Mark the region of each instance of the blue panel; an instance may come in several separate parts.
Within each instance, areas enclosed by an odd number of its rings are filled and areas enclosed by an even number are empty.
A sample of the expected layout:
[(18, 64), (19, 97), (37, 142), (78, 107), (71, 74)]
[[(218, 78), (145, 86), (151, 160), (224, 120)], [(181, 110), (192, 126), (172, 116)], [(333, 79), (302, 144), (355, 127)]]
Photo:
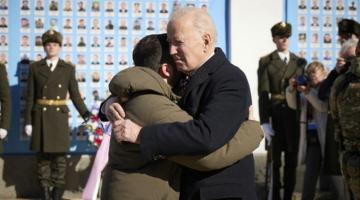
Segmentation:
[[(307, 59), (308, 63), (316, 60), (321, 62), (330, 69), (334, 67), (340, 46), (337, 34), (337, 22), (342, 18), (351, 18), (357, 20), (359, 19), (359, 0), (286, 0), (286, 15), (293, 28), (293, 34), (291, 38), (290, 50)], [(304, 4), (300, 5), (302, 1)]]
[[(23, 111), (25, 107), (26, 85), (28, 63), (21, 61), (25, 57), (35, 60), (44, 55), (42, 46), (36, 46), (36, 37), (41, 36), (43, 32), (52, 27), (60, 31), (64, 37), (64, 44), (68, 41), (72, 44), (72, 48), (63, 46), (61, 58), (67, 59), (76, 65), (77, 76), (81, 93), (85, 96), (85, 102), (89, 109), (96, 110), (98, 102), (94, 100), (94, 91), (98, 91), (100, 100), (108, 97), (107, 84), (112, 75), (125, 68), (132, 65), (131, 57), (133, 48), (136, 41), (148, 34), (165, 32), (166, 23), (174, 5), (191, 6), (201, 7), (205, 5), (215, 22), (218, 32), (218, 46), (227, 51), (227, 35), (226, 1), (222, 0), (138, 0), (117, 1), (111, 0), (29, 0), (29, 9), (20, 9), (23, 5), (23, 0), (0, 1), (5, 2), (7, 7), (0, 10), (0, 16), (5, 18), (9, 28), (0, 28), (0, 35), (7, 37), (8, 43), (7, 47), (0, 46), (0, 62), (2, 55), (6, 55), (8, 61), (7, 68), (11, 85), (12, 103), (12, 126), (5, 145), (5, 154), (29, 154), (29, 140), (23, 132)], [(73, 132), (68, 136), (71, 141), (70, 153), (92, 153), (96, 150), (87, 142), (87, 137), (77, 134), (76, 127), (83, 121), (74, 107), (70, 102), (70, 114), (69, 121)], [(55, 2), (58, 11), (50, 11), (51, 2)], [(36, 10), (36, 2), (42, 2), (43, 10)], [(100, 48), (91, 47), (95, 40), (99, 40)], [(68, 1), (71, 5), (72, 11), (64, 11)], [(119, 12), (123, 3), (127, 8), (127, 12)], [(168, 14), (159, 12), (164, 4)], [(95, 4), (101, 5), (99, 11), (93, 11)], [(99, 64), (92, 64), (93, 61), (99, 58)], [(124, 24), (128, 26), (126, 30), (119, 27)], [(83, 2), (85, 11), (81, 11), (80, 6)], [(136, 24), (141, 25), (139, 30), (134, 29)], [(146, 12), (152, 6), (154, 12)], [(87, 45), (84, 47), (78, 45), (83, 42)], [(81, 29), (83, 21), (86, 28)], [(149, 24), (153, 26), (153, 30), (148, 28)], [(111, 5), (113, 9), (105, 10)], [(71, 29), (66, 28), (67, 22)], [(98, 22), (99, 30), (95, 29)], [(26, 37), (30, 39), (27, 44)], [(136, 12), (138, 8), (140, 12)]]

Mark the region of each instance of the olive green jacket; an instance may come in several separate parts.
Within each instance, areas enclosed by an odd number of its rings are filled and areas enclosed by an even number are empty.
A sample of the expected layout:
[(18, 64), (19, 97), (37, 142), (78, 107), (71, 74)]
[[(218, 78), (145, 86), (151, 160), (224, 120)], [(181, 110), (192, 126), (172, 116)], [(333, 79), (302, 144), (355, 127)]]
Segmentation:
[[(5, 65), (1, 64), (0, 65), (0, 112), (0, 128), (5, 129), (9, 132), (10, 127), (11, 111), (11, 101), (9, 84)], [(2, 142), (0, 142), (0, 154), (2, 151)]]
[[(190, 115), (179, 107), (176, 103), (178, 98), (171, 90), (170, 86), (161, 78), (159, 74), (148, 68), (140, 67), (134, 67), (122, 71), (114, 77), (109, 86), (111, 93), (117, 97), (121, 97), (130, 95), (130, 99), (124, 106), (127, 117), (141, 126), (144, 126), (159, 123), (165, 123), (178, 121), (183, 122), (193, 119)], [(251, 153), (257, 148), (263, 136), (259, 123), (254, 121), (246, 121), (240, 128), (232, 140), (229, 141), (226, 145), (214, 152), (208, 155), (190, 156), (172, 156), (167, 159), (190, 168), (203, 171), (219, 169), (229, 166)], [(119, 144), (112, 138), (110, 146), (110, 157), (109, 159), (110, 165), (117, 169), (123, 170), (134, 169), (139, 169), (148, 163), (140, 156), (140, 145), (127, 143)]]
[(72, 65), (67, 63), (60, 59), (54, 71), (50, 71), (45, 59), (32, 63), (29, 67), (28, 90), (25, 114), (25, 124), (32, 124), (33, 128), (31, 140), (31, 150), (39, 152), (55, 153), (60, 152), (68, 152), (70, 142), (69, 140), (70, 130), (68, 122), (69, 112), (67, 105), (55, 106), (44, 106), (36, 103), (38, 99), (50, 100), (63, 100), (67, 98), (67, 94), (69, 93), (71, 99), (76, 108), (83, 117), (86, 113), (87, 109), (81, 97), (75, 77), (75, 67)]
[[(285, 90), (288, 85), (289, 79), (303, 74), (306, 63), (305, 59), (299, 57), (292, 53), (290, 53), (290, 59), (288, 64), (286, 64), (280, 58), (277, 51), (273, 51), (273, 52), (266, 56), (260, 58), (259, 62), (258, 75), (258, 86), (259, 104), (260, 120), (261, 124), (264, 123), (268, 123), (274, 111), (272, 108), (274, 105), (278, 105), (282, 103), (286, 103), (285, 96)], [(273, 96), (278, 95), (282, 96), (284, 98), (270, 99), (270, 94)]]

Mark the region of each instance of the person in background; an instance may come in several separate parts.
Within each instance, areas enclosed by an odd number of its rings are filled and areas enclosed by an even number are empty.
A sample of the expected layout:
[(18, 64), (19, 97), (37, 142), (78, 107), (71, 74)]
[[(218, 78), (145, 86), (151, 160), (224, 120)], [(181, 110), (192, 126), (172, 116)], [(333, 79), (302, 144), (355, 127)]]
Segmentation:
[(330, 107), (332, 116), (334, 123), (335, 139), (339, 142), (340, 158), (342, 174), (346, 181), (348, 187), (350, 188), (353, 199), (360, 200), (360, 124), (360, 114), (359, 110), (360, 104), (360, 43), (358, 43), (356, 50), (356, 57), (352, 58), (351, 63), (347, 72), (340, 75), (335, 81), (331, 89), (330, 96)]
[[(286, 90), (286, 99), (290, 108), (295, 110), (300, 108), (300, 118), (298, 122), (300, 123), (300, 133), (299, 152), (298, 163), (301, 164), (305, 163), (306, 169), (305, 168), (304, 181), (302, 195), (302, 200), (312, 200), (315, 196), (316, 183), (322, 171), (323, 161), (325, 148), (326, 128), (327, 115), (328, 107), (328, 103), (320, 100), (317, 95), (320, 83), (326, 78), (327, 73), (323, 64), (316, 61), (309, 64), (306, 70), (306, 75), (291, 78), (289, 81), (289, 85)], [(297, 96), (300, 95), (300, 101), (297, 103)]]
[(69, 108), (67, 106), (67, 93), (69, 93), (72, 101), (84, 120), (86, 121), (92, 116), (86, 107), (81, 97), (75, 75), (75, 67), (59, 58), (62, 44), (62, 35), (51, 28), (42, 35), (43, 46), (47, 57), (29, 65), (29, 73), (25, 115), (25, 133), (31, 137), (30, 149), (37, 153), (38, 178), (43, 191), (42, 195), (42, 199), (51, 200), (57, 200), (61, 199), (65, 188), (66, 160), (66, 154), (69, 150), (69, 135), (70, 131), (68, 121)]
[[(360, 36), (360, 29), (359, 24), (355, 21), (351, 19), (342, 19), (338, 24), (338, 32), (342, 46), (339, 52), (339, 56), (337, 59), (336, 65), (334, 69), (330, 71), (330, 72), (326, 79), (320, 84), (319, 89), (318, 96), (322, 101), (329, 102), (329, 99), (331, 88), (338, 76), (347, 72), (351, 63), (352, 58), (355, 57), (355, 52), (358, 41), (358, 37)], [(335, 184), (333, 190), (337, 199), (348, 199), (349, 194), (346, 188), (344, 188), (344, 179), (342, 176), (339, 153), (340, 149), (340, 144), (335, 140), (334, 125), (333, 119), (331, 114), (329, 113), (327, 118), (326, 141), (325, 145), (324, 166), (326, 166), (323, 170), (324, 175), (330, 175), (331, 179), (335, 180), (331, 182)]]
[[(290, 109), (286, 101), (285, 94), (285, 90), (288, 85), (288, 82), (292, 77), (302, 75), (306, 64), (306, 60), (297, 56), (289, 51), (289, 38), (291, 35), (291, 24), (284, 22), (279, 22), (271, 28), (273, 40), (276, 46), (276, 50), (260, 59), (258, 71), (258, 87), (259, 103), (260, 119), (267, 143), (267, 149), (272, 155), (272, 199), (281, 199), (280, 190), (282, 185), (284, 185), (284, 194), (283, 196), (285, 200), (291, 200), (296, 180), (297, 157), (299, 136), (299, 125), (297, 122), (296, 110)], [(281, 185), (280, 177), (280, 168), (282, 164), (282, 152), (285, 152), (285, 161), (283, 182)]]

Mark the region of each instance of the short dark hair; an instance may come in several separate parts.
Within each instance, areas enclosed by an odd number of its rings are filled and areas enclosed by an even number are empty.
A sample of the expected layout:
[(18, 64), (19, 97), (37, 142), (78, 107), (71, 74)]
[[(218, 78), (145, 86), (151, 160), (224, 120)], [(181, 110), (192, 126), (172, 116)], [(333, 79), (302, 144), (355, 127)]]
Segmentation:
[(152, 34), (147, 36), (146, 36), (139, 41), (135, 47), (133, 51), (133, 60), (135, 65), (137, 66), (141, 66), (150, 68), (157, 72), (162, 64), (165, 63), (169, 63), (173, 62), (170, 56), (169, 51), (169, 45), (167, 41), (167, 35), (165, 34)]

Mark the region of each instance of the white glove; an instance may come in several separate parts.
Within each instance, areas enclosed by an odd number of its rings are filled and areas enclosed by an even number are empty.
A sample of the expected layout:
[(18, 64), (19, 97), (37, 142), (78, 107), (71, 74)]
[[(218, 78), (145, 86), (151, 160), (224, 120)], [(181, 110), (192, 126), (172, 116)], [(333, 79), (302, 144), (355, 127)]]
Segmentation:
[(25, 132), (27, 136), (31, 137), (32, 135), (32, 125), (29, 124), (25, 126)]
[(5, 138), (6, 137), (8, 132), (7, 131), (7, 130), (0, 128), (0, 138), (1, 140)]
[(266, 139), (270, 144), (272, 136), (274, 136), (274, 130), (272, 128), (271, 124), (267, 123), (265, 123), (261, 125), (263, 131)]

